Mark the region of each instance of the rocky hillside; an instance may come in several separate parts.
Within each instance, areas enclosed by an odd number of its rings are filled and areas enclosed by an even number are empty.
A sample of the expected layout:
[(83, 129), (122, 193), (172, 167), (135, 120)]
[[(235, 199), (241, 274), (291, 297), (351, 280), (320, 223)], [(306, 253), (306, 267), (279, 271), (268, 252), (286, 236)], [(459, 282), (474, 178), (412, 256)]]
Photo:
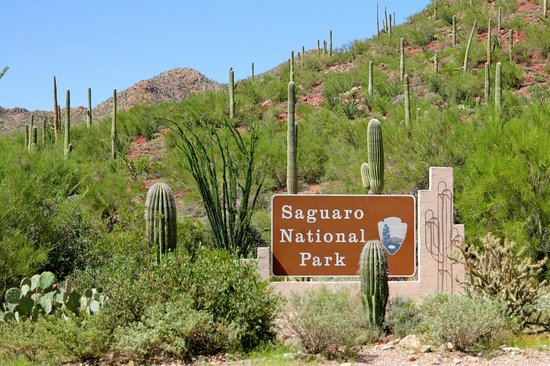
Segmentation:
[[(129, 88), (117, 94), (118, 109), (127, 110), (136, 105), (160, 103), (166, 101), (180, 101), (193, 94), (209, 90), (218, 90), (221, 86), (192, 68), (177, 68), (162, 73), (148, 80), (141, 80)], [(53, 118), (53, 111), (29, 111), (23, 108), (15, 108), (7, 109), (0, 107), (0, 134), (6, 134), (15, 130), (22, 130), (30, 118), (32, 112), (39, 125), (44, 118)], [(94, 120), (100, 120), (108, 116), (111, 112), (112, 98), (99, 104), (93, 111)], [(82, 123), (86, 117), (86, 107), (79, 106), (72, 109), (71, 116), (74, 123)]]

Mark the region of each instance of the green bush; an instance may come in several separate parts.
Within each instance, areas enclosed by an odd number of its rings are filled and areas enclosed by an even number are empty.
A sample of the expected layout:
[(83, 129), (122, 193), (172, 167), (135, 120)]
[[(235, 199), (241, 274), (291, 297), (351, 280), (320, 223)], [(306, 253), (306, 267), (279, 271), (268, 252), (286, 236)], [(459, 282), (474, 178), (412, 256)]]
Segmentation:
[(418, 330), (421, 319), (420, 313), (415, 304), (412, 300), (408, 300), (398, 297), (391, 300), (388, 305), (385, 323), (391, 333), (399, 337), (404, 337), (407, 335), (415, 333)]
[(514, 322), (505, 316), (505, 305), (497, 300), (484, 296), (474, 297), (441, 293), (425, 299), (420, 308), (422, 318), (421, 329), (423, 329), (430, 340), (439, 344), (450, 342), (458, 350), (473, 350), (492, 345), (497, 345), (506, 338), (514, 327)]
[(121, 328), (117, 329), (114, 335), (115, 340), (114, 349), (133, 358), (142, 358), (161, 353), (187, 360), (196, 355), (209, 355), (232, 349), (238, 344), (237, 332), (233, 323), (219, 323), (215, 322), (211, 313), (193, 309), (192, 300), (185, 297), (179, 300), (155, 305), (147, 309), (144, 316), (140, 321)]
[(370, 328), (363, 312), (360, 298), (347, 290), (332, 292), (324, 288), (318, 291), (307, 293), (301, 297), (296, 295), (291, 298), (291, 304), (293, 308), (293, 314), (289, 319), (290, 328), (296, 333), (305, 352), (312, 354), (321, 354), (328, 358), (332, 358), (349, 355), (353, 347), (368, 342), (372, 342), (378, 339), (380, 335), (378, 330)]

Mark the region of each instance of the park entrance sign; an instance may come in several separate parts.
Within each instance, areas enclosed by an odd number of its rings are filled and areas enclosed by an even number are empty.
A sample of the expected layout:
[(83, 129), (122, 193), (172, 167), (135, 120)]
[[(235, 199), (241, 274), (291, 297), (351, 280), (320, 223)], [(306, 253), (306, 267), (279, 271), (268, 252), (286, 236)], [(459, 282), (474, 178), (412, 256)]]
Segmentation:
[(389, 275), (393, 277), (413, 277), (416, 272), (416, 244), (415, 201), (414, 196), (404, 195), (274, 195), (272, 199), (272, 275), (277, 276), (358, 276), (360, 255), (362, 249), (368, 240), (381, 240), (387, 255)]

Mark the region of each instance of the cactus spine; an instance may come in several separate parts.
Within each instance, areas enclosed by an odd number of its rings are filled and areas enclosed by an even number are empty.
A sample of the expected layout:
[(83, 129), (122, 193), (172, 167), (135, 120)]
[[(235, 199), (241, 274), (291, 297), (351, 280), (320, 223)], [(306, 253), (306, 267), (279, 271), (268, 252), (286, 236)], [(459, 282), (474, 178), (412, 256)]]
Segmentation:
[(234, 94), (234, 72), (232, 67), (230, 67), (229, 72), (229, 85), (228, 83), (229, 89), (229, 109), (230, 107), (229, 113), (229, 117), (230, 119), (234, 119), (235, 115), (234, 114), (235, 105)]
[(92, 111), (91, 92), (91, 88), (88, 88), (88, 101), (87, 120), (87, 125), (86, 123), (87, 128), (91, 128), (92, 126)]
[(492, 39), (491, 30), (491, 19), (490, 17), (488, 21), (487, 40), (487, 51), (486, 49), (487, 55), (487, 61), (490, 65), (491, 63), (491, 56), (492, 46), (492, 42), (491, 37)]
[(371, 326), (380, 328), (384, 320), (387, 302), (389, 297), (388, 280), (388, 267), (386, 255), (381, 243), (379, 240), (371, 240), (366, 243), (361, 253), (360, 262), (361, 296), (364, 310), (367, 318)]
[(56, 77), (54, 76), (53, 90), (54, 98), (54, 119), (53, 123), (54, 135), (54, 142), (56, 143), (58, 139), (59, 123), (59, 111), (57, 97), (57, 92)]
[(367, 189), (368, 190), (370, 189), (369, 172), (369, 170), (368, 163), (363, 163), (361, 166), (361, 178), (363, 187)]
[(368, 88), (368, 96), (372, 97), (373, 95), (374, 90), (373, 89), (373, 62), (371, 61), (369, 61), (369, 69)]
[(332, 37), (333, 35), (332, 30), (330, 30), (329, 35), (329, 57), (332, 57), (332, 51), (333, 53), (332, 44)]
[(452, 45), (453, 49), (456, 48), (456, 17), (454, 14), (452, 17)]
[(509, 53), (509, 61), (512, 62), (513, 62), (513, 29), (510, 29), (508, 33), (509, 41), (509, 45), (508, 49)]
[(434, 73), (436, 77), (438, 76), (439, 72), (439, 71), (438, 54), (436, 53), (435, 52), (433, 60), (434, 64)]
[(117, 109), (117, 93), (116, 89), (113, 89), (112, 112), (111, 138), (111, 155), (112, 159), (116, 159), (117, 157), (116, 142), (117, 144), (117, 123), (116, 119)]
[(485, 75), (484, 94), (485, 102), (488, 103), (490, 96), (490, 66), (488, 62), (486, 62), (485, 65)]
[(295, 118), (295, 85), (293, 81), (290, 81), (288, 85), (288, 111), (287, 134), (287, 192), (290, 194), (297, 194), (297, 142)]
[(384, 183), (384, 163), (383, 142), (381, 124), (377, 119), (372, 119), (369, 123), (367, 129), (367, 145), (368, 155), (369, 177), (371, 191), (375, 194), (379, 194), (382, 192)]
[(407, 74), (405, 74), (404, 77), (404, 84), (405, 104), (405, 122), (406, 126), (410, 126), (411, 117), (410, 102), (410, 91), (409, 78)]
[(66, 102), (65, 121), (64, 132), (64, 159), (68, 159), (69, 155), (72, 150), (72, 145), (70, 142), (70, 90), (66, 90)]
[(501, 69), (501, 64), (499, 61), (496, 65), (495, 86), (495, 107), (498, 112), (500, 112), (502, 107), (502, 90)]
[(404, 81), (405, 69), (405, 60), (404, 43), (404, 39), (402, 38), (400, 38), (400, 81)]
[(475, 20), (468, 40), (468, 41), (465, 53), (465, 56), (463, 66), (463, 71), (466, 72), (468, 67), (468, 61), (469, 53), (471, 46), (471, 44), (476, 27), (476, 22)]
[(146, 229), (146, 239), (153, 245), (157, 246), (157, 261), (160, 261), (162, 256), (168, 252), (176, 250), (177, 233), (176, 228), (177, 214), (174, 195), (168, 185), (161, 183), (155, 183), (149, 189), (146, 196), (146, 209), (145, 213)]

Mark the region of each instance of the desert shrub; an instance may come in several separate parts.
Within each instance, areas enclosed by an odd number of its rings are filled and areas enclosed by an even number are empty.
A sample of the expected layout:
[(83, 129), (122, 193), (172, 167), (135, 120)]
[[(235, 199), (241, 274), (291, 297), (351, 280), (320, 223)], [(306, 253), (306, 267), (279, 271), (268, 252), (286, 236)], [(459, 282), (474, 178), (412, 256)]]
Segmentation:
[(541, 325), (548, 330), (550, 330), (550, 290), (547, 288), (545, 292), (539, 298), (535, 305), (538, 315), (536, 322)]
[(494, 345), (504, 340), (513, 327), (513, 321), (505, 316), (505, 305), (496, 299), (485, 296), (472, 297), (463, 295), (441, 293), (425, 299), (420, 308), (422, 319), (421, 328), (432, 341), (439, 343), (451, 342), (457, 350), (472, 350), (489, 345)]
[(147, 356), (162, 353), (175, 357), (187, 359), (195, 355), (208, 355), (231, 349), (238, 343), (234, 323), (215, 323), (212, 313), (193, 309), (192, 300), (183, 296), (182, 299), (171, 302), (158, 304), (148, 308), (141, 320), (116, 330), (114, 336), (117, 340), (113, 349), (135, 358), (143, 358)]
[(399, 337), (404, 337), (417, 331), (421, 320), (420, 312), (413, 301), (397, 297), (391, 300), (388, 305), (385, 323), (391, 333)]
[(301, 296), (296, 295), (291, 298), (291, 304), (293, 308), (293, 314), (289, 319), (289, 324), (292, 330), (296, 333), (305, 352), (313, 354), (321, 354), (328, 358), (334, 358), (338, 356), (349, 354), (352, 348), (363, 343), (374, 341), (380, 337), (378, 330), (370, 328), (363, 312), (360, 298), (347, 290), (332, 292), (324, 288)]

